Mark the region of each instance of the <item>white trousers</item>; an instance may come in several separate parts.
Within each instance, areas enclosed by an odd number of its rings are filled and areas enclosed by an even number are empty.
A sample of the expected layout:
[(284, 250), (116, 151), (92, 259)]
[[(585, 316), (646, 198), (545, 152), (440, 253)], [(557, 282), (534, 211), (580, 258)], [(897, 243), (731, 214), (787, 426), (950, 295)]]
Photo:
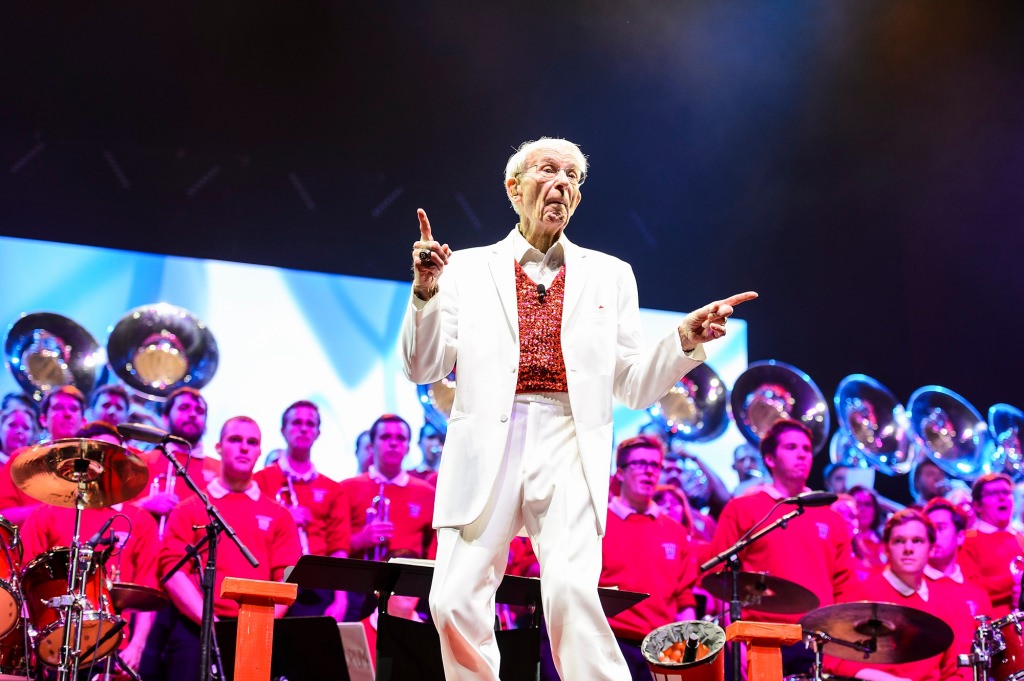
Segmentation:
[(629, 681), (630, 674), (602, 610), (597, 591), (602, 559), (601, 541), (577, 446), (574, 423), (566, 394), (524, 394), (516, 397), (501, 468), (495, 488), (481, 517), (463, 528), (439, 528), (435, 571), (429, 599), (431, 612), (439, 633), (447, 681), (497, 681), (500, 661), (494, 632), (495, 592), (505, 574), (510, 542), (524, 525), (531, 538), (541, 568), (542, 604), (551, 642), (555, 665), (563, 681)]

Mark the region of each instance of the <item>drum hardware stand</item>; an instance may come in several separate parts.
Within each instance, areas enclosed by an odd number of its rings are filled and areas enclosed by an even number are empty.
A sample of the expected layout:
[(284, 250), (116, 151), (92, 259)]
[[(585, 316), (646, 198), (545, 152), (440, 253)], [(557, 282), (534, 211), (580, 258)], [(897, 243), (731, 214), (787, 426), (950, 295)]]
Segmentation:
[[(216, 507), (212, 505), (207, 495), (203, 493), (189, 475), (185, 468), (172, 453), (167, 451), (166, 446), (172, 436), (165, 435), (163, 440), (157, 441), (157, 450), (172, 463), (178, 475), (195, 495), (203, 502), (210, 520), (206, 526), (194, 526), (194, 529), (205, 528), (206, 534), (194, 547), (188, 546), (185, 554), (161, 579), (162, 585), (188, 561), (193, 559), (199, 562), (199, 552), (204, 544), (208, 545), (208, 555), (205, 569), (200, 571), (203, 600), (203, 609), (200, 636), (200, 644), (199, 681), (206, 681), (211, 678), (211, 663), (210, 656), (211, 648), (215, 643), (213, 633), (217, 544), (220, 532), (224, 532), (239, 549), (242, 554), (253, 567), (257, 567), (260, 563), (241, 541), (231, 526), (225, 521)], [(218, 665), (218, 672), (223, 676), (223, 672)]]
[(991, 627), (989, 618), (983, 615), (979, 615), (974, 618), (978, 623), (969, 654), (961, 654), (957, 656), (957, 666), (961, 668), (972, 667), (974, 681), (989, 681), (989, 677), (993, 655), (1001, 650), (1005, 645), (1000, 632)]
[[(740, 539), (735, 544), (698, 567), (701, 574), (707, 573), (719, 565), (725, 563), (724, 569), (729, 575), (731, 594), (729, 602), (729, 623), (740, 621), (743, 602), (739, 596), (739, 574), (741, 566), (739, 558), (739, 553), (748, 546), (769, 533), (781, 527), (785, 529), (789, 521), (803, 514), (805, 510), (804, 505), (798, 505), (796, 509), (787, 513), (753, 534), (749, 533)], [(729, 646), (732, 665), (732, 675), (733, 681), (741, 681), (741, 646), (734, 642), (729, 642)]]
[(825, 672), (823, 668), (823, 649), (826, 643), (833, 643), (863, 652), (865, 659), (877, 650), (877, 639), (873, 638), (857, 642), (851, 642), (833, 637), (823, 631), (817, 630), (813, 631), (805, 631), (804, 643), (806, 647), (814, 652), (814, 661), (812, 669), (812, 678), (818, 681), (825, 681), (833, 677)]
[[(84, 495), (87, 490), (85, 484), (89, 474), (90, 461), (77, 458), (74, 462), (74, 474), (79, 478), (75, 506), (75, 517), (69, 562), (71, 567), (68, 579), (68, 595), (52, 599), (59, 602), (57, 607), (63, 606), (65, 613), (64, 619), (65, 623), (58, 667), (58, 681), (70, 681), (77, 677), (83, 633), (81, 615), (83, 608), (82, 603), (87, 601), (82, 585), (84, 578), (80, 573), (83, 567), (82, 546), (80, 542), (81, 518), (85, 506)], [(71, 647), (72, 629), (75, 630), (74, 650)], [(91, 559), (93, 550), (87, 549), (88, 556), (85, 560)]]

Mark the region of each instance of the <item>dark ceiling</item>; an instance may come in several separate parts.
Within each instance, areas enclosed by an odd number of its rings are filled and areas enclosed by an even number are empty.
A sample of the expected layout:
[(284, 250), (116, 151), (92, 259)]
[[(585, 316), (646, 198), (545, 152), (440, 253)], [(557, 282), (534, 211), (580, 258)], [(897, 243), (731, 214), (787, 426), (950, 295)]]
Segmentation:
[(577, 243), (609, 251), (634, 263), (645, 307), (684, 309), (751, 287), (763, 296), (741, 310), (750, 323), (750, 359), (780, 358), (806, 370), (830, 397), (840, 378), (855, 371), (873, 375), (904, 400), (920, 385), (936, 382), (962, 393), (981, 410), (1000, 400), (1024, 406), (1018, 362), (1024, 271), (1019, 265), (1024, 194), (1024, 52), (1022, 3), (865, 0), (728, 2), (704, 0), (482, 3), (229, 1), (8, 7), (2, 31), (3, 89), (0, 123), (0, 232), (10, 235), (404, 280), (419, 206), (428, 209), (437, 235), (457, 249), (497, 239), (515, 223), (503, 194), (501, 172), (514, 144), (544, 134), (577, 140), (591, 159), (591, 175), (569, 232)]

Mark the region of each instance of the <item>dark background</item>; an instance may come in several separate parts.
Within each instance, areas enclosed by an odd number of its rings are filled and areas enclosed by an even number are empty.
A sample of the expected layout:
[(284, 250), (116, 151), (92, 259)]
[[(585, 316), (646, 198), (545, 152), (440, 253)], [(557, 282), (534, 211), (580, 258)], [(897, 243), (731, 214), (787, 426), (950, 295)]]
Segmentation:
[(417, 235), (415, 207), (427, 208), (437, 237), (456, 249), (497, 240), (516, 222), (501, 187), (504, 162), (518, 142), (546, 134), (576, 140), (591, 159), (591, 172), (569, 234), (578, 243), (616, 254), (634, 264), (644, 307), (686, 310), (738, 290), (757, 289), (762, 297), (739, 311), (749, 322), (750, 358), (786, 360), (811, 374), (829, 399), (842, 376), (861, 371), (878, 379), (904, 401), (921, 385), (936, 383), (959, 392), (983, 412), (996, 401), (1024, 406), (1018, 359), (1024, 272), (1018, 267), (1024, 172), (1024, 4), (878, 0), (521, 2), (517, 3), (285, 2), (229, 1), (6, 7), (0, 31), (0, 231), (7, 235), (403, 280), (408, 277), (409, 247)]

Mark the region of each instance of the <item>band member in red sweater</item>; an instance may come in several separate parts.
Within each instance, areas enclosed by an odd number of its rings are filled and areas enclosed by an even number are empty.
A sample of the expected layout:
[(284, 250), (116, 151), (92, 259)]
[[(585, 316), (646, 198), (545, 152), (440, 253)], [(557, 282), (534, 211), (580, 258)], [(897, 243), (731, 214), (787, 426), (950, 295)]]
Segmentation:
[(1022, 536), (1010, 526), (1014, 508), (1013, 484), (1009, 476), (999, 473), (991, 473), (980, 476), (972, 487), (972, 499), (977, 518), (976, 526), (966, 532), (962, 554), (977, 566), (979, 575), (978, 583), (986, 589), (993, 605), (993, 616), (999, 618), (1008, 614), (1018, 606), (1011, 598), (1019, 579), (1013, 575), (1013, 564), (1021, 559), (1022, 553)]
[[(823, 606), (835, 603), (853, 574), (853, 557), (850, 532), (841, 517), (829, 507), (813, 507), (789, 522), (786, 528), (777, 530), (751, 545), (739, 555), (744, 571), (762, 571), (800, 584), (813, 592)], [(743, 496), (732, 499), (723, 509), (710, 553), (714, 555), (727, 549), (756, 524), (770, 522), (792, 510), (793, 506), (775, 504), (808, 490), (806, 482), (812, 466), (812, 434), (802, 423), (784, 418), (772, 425), (760, 444), (763, 460), (771, 474), (771, 482), (748, 490)], [(813, 662), (813, 655), (800, 643), (783, 649), (784, 674), (808, 673)], [(797, 623), (802, 614), (785, 615), (761, 612), (751, 609), (742, 613), (746, 620)]]

